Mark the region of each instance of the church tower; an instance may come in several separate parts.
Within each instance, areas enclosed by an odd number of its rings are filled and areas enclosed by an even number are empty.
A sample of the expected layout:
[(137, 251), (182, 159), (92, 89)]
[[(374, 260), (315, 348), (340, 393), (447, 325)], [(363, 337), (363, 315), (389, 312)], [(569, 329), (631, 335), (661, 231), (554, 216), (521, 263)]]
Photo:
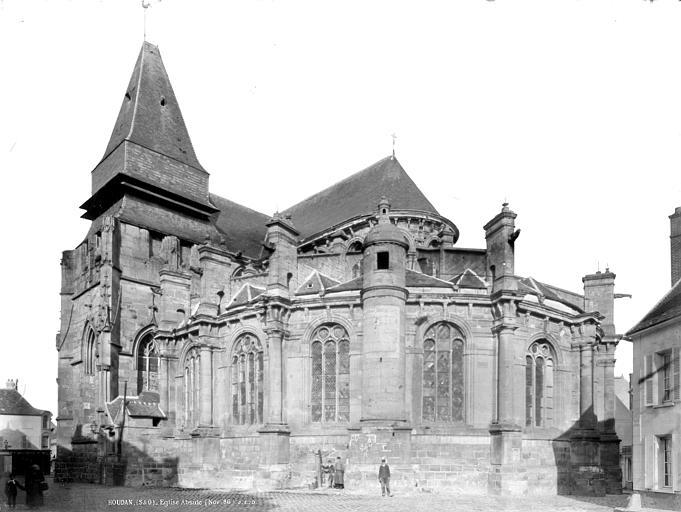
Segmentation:
[(157, 47), (145, 41), (138, 57), (111, 136), (102, 159), (92, 172), (92, 196), (82, 207), (87, 211), (83, 216), (88, 219), (95, 219), (109, 207), (125, 192), (131, 192), (168, 203), (202, 217), (217, 211), (209, 202), (208, 180), (209, 176), (197, 159), (175, 95)]

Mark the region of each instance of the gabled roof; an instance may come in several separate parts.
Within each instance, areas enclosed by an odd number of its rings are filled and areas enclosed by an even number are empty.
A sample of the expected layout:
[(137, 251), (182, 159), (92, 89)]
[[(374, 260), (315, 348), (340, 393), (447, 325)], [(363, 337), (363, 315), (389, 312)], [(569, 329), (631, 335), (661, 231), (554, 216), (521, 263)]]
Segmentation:
[[(144, 392), (137, 396), (128, 396), (126, 399), (126, 410), (129, 417), (142, 417), (163, 419), (167, 417), (160, 408), (158, 393), (148, 392)], [(118, 396), (113, 401), (106, 404), (110, 418), (114, 424), (120, 424), (122, 420), (122, 414), (123, 396)]]
[(267, 229), (266, 225), (270, 218), (266, 215), (214, 194), (210, 194), (210, 201), (221, 211), (212, 217), (215, 226), (225, 237), (228, 249), (234, 251), (242, 251), (245, 256), (256, 259), (260, 256)]
[(560, 297), (555, 293), (548, 287), (531, 277), (520, 279), (519, 286), (519, 290), (534, 294), (555, 301), (562, 302)]
[(345, 282), (330, 288), (326, 291), (329, 293), (360, 290), (362, 289), (363, 281), (363, 277), (361, 276), (354, 279)]
[(256, 298), (261, 295), (265, 292), (265, 288), (258, 287), (254, 286), (249, 283), (245, 283), (234, 296), (230, 302), (228, 308), (234, 307), (246, 304), (252, 301)]
[(626, 335), (632, 335), (647, 328), (676, 317), (681, 318), (681, 280), (679, 280), (663, 297)]
[(295, 295), (303, 295), (325, 293), (328, 289), (341, 284), (336, 280), (331, 278), (321, 273), (317, 270), (313, 270), (313, 271), (298, 289)]
[(102, 160), (125, 140), (132, 142), (175, 159), (199, 170), (204, 170), (198, 161), (167, 73), (163, 64), (158, 47), (145, 41), (138, 57), (111, 136)]
[(422, 273), (407, 269), (406, 272), (406, 287), (431, 287), (452, 288), (452, 283)]
[(475, 272), (470, 269), (466, 269), (464, 272), (456, 276), (449, 281), (456, 286), (463, 288), (480, 289), (488, 289), (485, 283)]
[(30, 404), (16, 389), (0, 389), (0, 415), (16, 415), (39, 416), (47, 412), (33, 407)]
[(381, 197), (387, 197), (393, 210), (407, 209), (424, 211), (440, 215), (407, 174), (396, 158), (390, 156), (351, 176), (289, 208), (283, 213), (291, 215), (292, 221), (303, 237), (307, 237), (359, 215), (368, 214), (374, 212)]

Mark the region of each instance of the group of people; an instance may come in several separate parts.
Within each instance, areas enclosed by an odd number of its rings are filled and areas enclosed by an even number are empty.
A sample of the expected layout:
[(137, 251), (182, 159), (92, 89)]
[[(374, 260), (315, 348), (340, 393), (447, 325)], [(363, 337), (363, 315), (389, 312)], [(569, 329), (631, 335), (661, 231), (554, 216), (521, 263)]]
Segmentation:
[(344, 489), (344, 474), (345, 470), (340, 457), (337, 457), (335, 464), (332, 459), (328, 459), (327, 465), (322, 465), (322, 485), (325, 475), (328, 482), (328, 487), (331, 488)]
[(42, 506), (44, 502), (43, 492), (48, 488), (42, 471), (38, 465), (34, 463), (26, 473), (23, 485), (18, 481), (13, 473), (10, 474), (5, 485), (5, 492), (7, 499), (8, 508), (15, 508), (18, 490), (24, 490), (26, 493), (26, 505), (31, 508)]
[[(326, 465), (322, 465), (322, 485), (324, 482), (324, 477), (326, 477), (328, 484), (328, 488), (344, 489), (344, 474), (345, 470), (340, 457), (337, 457), (335, 463), (329, 458)], [(382, 458), (378, 473), (378, 479), (381, 486), (382, 496), (393, 496), (390, 490), (390, 469), (385, 458)]]

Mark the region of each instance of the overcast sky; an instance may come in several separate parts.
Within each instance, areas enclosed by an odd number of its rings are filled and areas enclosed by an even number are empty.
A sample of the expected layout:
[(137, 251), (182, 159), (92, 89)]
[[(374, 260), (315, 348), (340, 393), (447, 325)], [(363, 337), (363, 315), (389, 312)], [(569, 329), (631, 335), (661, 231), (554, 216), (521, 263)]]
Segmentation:
[[(396, 132), (398, 160), (433, 204), (460, 228), (460, 247), (484, 247), (483, 225), (499, 211), (505, 199), (517, 214), (516, 273), (580, 293), (583, 275), (608, 267), (617, 274), (616, 291), (634, 296), (616, 301), (617, 332), (627, 332), (670, 287), (668, 217), (681, 202), (680, 158), (681, 138), (681, 3), (632, 0), (551, 2), (515, 0), (421, 1), (161, 1), (148, 8), (148, 40), (158, 45), (200, 162), (210, 173), (211, 191), (267, 214), (281, 210), (388, 155)], [(56, 333), (59, 327), (60, 256), (80, 243), (89, 228), (78, 207), (90, 196), (90, 172), (102, 157), (143, 40), (143, 11), (140, 0), (0, 0), (0, 167), (3, 194), (0, 202), (3, 346), (0, 355), (0, 381), (15, 377), (32, 405), (56, 411)], [(630, 372), (631, 343), (620, 343), (616, 373)]]

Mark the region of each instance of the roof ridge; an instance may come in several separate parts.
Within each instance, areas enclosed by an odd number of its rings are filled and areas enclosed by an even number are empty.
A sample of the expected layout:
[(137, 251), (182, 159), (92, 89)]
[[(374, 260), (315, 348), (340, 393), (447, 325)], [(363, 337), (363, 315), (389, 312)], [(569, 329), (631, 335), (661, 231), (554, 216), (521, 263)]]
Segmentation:
[[(378, 165), (386, 161), (391, 159), (395, 160), (400, 167), (404, 170), (399, 162), (396, 158), (392, 158), (391, 156), (387, 156), (362, 169), (351, 174), (316, 192), (308, 196), (287, 208), (282, 211), (285, 212), (292, 209), (296, 206), (310, 199), (319, 195), (328, 190), (332, 189), (337, 186), (343, 183), (348, 181), (356, 176), (374, 168)], [(377, 201), (381, 198), (377, 198)]]
[[(122, 139), (121, 143), (126, 140), (130, 140), (132, 136), (135, 124), (135, 120), (137, 115), (142, 78), (143, 74), (143, 70), (145, 62), (144, 50), (147, 42), (145, 41), (141, 50), (140, 55), (140, 63), (137, 80), (137, 85), (135, 93), (135, 97), (131, 119), (130, 128), (127, 136)], [(128, 94), (127, 90), (125, 94)]]
[[(661, 323), (660, 321), (656, 321), (650, 325), (645, 326), (641, 326), (646, 319), (657, 309), (663, 305), (673, 294), (676, 291), (677, 287), (681, 290), (681, 279), (679, 279), (663, 296), (661, 299), (656, 302), (654, 306), (650, 308), (647, 312), (631, 329), (627, 331), (627, 335), (633, 334), (637, 332)], [(669, 318), (666, 318), (661, 321), (669, 320)]]

